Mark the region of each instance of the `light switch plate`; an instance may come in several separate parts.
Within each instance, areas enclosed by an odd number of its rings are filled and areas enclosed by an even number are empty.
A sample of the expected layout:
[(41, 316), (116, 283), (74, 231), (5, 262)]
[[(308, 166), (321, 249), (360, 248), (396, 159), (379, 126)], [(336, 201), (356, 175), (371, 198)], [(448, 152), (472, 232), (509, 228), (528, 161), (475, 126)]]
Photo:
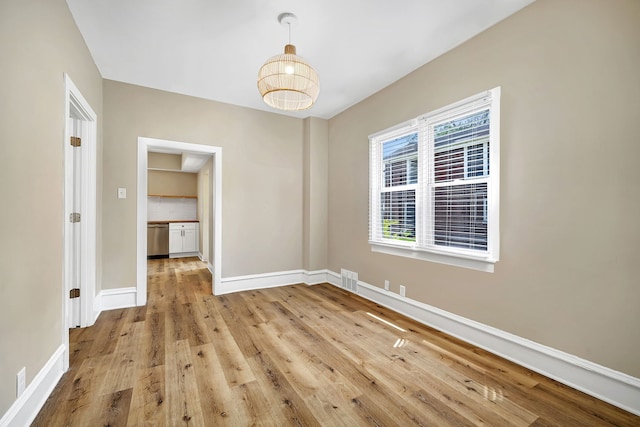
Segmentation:
[(117, 193), (118, 199), (126, 199), (126, 188), (124, 188), (120, 187), (119, 189), (118, 187)]

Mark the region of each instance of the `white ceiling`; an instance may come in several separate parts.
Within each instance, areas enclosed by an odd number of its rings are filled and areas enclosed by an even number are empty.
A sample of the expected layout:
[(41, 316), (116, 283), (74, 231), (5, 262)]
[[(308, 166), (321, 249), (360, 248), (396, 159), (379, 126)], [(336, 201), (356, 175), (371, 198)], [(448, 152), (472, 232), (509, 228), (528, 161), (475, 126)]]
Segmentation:
[(297, 48), (298, 55), (306, 59), (318, 72), (320, 79), (320, 97), (310, 110), (288, 114), (297, 117), (313, 116), (328, 119), (383, 88), (531, 3), (532, 0), (208, 0), (66, 0), (103, 78), (279, 113), (264, 104), (256, 88), (257, 72), (266, 59), (282, 52), (288, 40), (288, 30), (277, 22), (277, 16), (284, 11), (297, 14), (298, 22), (292, 29), (291, 41)]

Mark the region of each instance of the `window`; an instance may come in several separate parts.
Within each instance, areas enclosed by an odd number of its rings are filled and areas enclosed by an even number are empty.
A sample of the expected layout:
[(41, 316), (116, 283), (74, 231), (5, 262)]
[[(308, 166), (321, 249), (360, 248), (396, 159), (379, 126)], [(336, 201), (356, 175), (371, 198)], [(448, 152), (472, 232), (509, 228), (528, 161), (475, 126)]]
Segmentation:
[(499, 254), (499, 106), (500, 88), (496, 88), (370, 136), (370, 202), (369, 241), (375, 251), (461, 266), (491, 272)]
[(382, 143), (382, 151), (383, 183), (380, 193), (382, 228), (382, 234), (384, 238), (405, 241), (415, 242), (416, 238), (415, 227), (416, 229), (415, 216), (416, 194), (418, 183), (418, 134), (414, 132)]

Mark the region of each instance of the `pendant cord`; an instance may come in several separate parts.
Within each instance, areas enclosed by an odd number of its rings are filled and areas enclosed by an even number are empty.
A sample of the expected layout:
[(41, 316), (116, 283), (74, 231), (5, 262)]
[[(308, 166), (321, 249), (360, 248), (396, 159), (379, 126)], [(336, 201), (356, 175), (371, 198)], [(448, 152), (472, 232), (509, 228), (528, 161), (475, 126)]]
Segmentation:
[(288, 30), (289, 44), (291, 44), (291, 23), (289, 22), (287, 23), (288, 27)]

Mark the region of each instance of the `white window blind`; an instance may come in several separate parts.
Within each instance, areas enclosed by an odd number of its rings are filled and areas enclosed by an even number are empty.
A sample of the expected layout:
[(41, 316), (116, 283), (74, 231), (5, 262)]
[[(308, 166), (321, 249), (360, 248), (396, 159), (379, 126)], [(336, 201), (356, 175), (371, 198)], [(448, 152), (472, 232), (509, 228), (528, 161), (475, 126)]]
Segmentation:
[[(499, 107), (500, 87), (421, 116), (413, 121), (379, 133), (370, 137), (370, 242), (374, 250), (389, 247), (405, 250), (411, 257), (422, 258), (421, 252), (494, 263), (498, 259), (499, 241)], [(394, 249), (393, 254), (403, 254)]]

